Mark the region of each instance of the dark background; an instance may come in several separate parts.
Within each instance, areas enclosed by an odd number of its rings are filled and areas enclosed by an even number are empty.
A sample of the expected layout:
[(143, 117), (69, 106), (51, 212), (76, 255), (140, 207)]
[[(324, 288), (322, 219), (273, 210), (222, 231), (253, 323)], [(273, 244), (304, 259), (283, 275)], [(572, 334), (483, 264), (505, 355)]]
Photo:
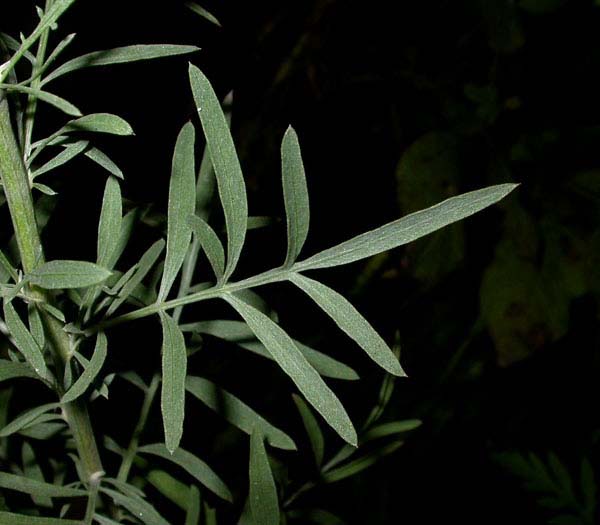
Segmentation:
[[(580, 471), (582, 459), (598, 466), (598, 348), (600, 148), (600, 42), (600, 6), (592, 0), (426, 0), (407, 2), (334, 0), (205, 2), (224, 27), (213, 26), (177, 2), (108, 1), (78, 2), (60, 23), (61, 33), (79, 33), (66, 55), (136, 43), (183, 43), (203, 48), (194, 56), (78, 72), (50, 85), (86, 112), (113, 112), (129, 120), (137, 136), (101, 143), (125, 172), (124, 196), (135, 203), (152, 203), (154, 212), (165, 212), (171, 153), (178, 130), (195, 113), (187, 80), (188, 58), (206, 73), (221, 96), (233, 89), (233, 130), (248, 186), (251, 214), (283, 218), (278, 149), (284, 129), (291, 123), (300, 136), (311, 198), (311, 230), (305, 253), (310, 253), (455, 194), (499, 182), (520, 181), (519, 189), (501, 204), (411, 246), (317, 276), (349, 297), (389, 342), (399, 330), (407, 379), (399, 380), (386, 417), (390, 419), (421, 418), (424, 424), (397, 453), (359, 476), (321, 489), (307, 499), (338, 513), (347, 523), (545, 523), (563, 512), (538, 503), (539, 490), (525, 487), (504, 452), (535, 453), (547, 464), (549, 452), (560, 458), (581, 497)], [(57, 210), (44, 235), (49, 258), (92, 258), (105, 174), (82, 159), (43, 181), (59, 191)], [(381, 373), (314, 307), (286, 286), (264, 290), (289, 332), (357, 366), (364, 381), (335, 386), (355, 421), (360, 421), (374, 402)], [(273, 421), (301, 433), (287, 393), (290, 386), (277, 370), (238, 352), (209, 348), (189, 366), (212, 376), (264, 409)], [(186, 434), (243, 497), (246, 453), (236, 438), (229, 444), (207, 411), (194, 415), (188, 407)], [(115, 334), (121, 348), (110, 364), (117, 371), (142, 364), (150, 372), (159, 362), (159, 330), (154, 321), (142, 321)], [(135, 393), (116, 382), (110, 400), (93, 406), (93, 416), (100, 427), (124, 445), (140, 405)], [(284, 226), (279, 223), (250, 234), (238, 277), (279, 263), (285, 248)], [(2, 16), (3, 30), (12, 34), (33, 27), (31, 3), (16, 1), (15, 12)], [(142, 227), (128, 251), (133, 261), (157, 234)], [(49, 109), (37, 133), (54, 131), (63, 118)], [(290, 477), (303, 477), (303, 462), (290, 457)], [(188, 315), (214, 316), (221, 306), (211, 305)], [(123, 428), (109, 430), (116, 420), (123, 421)], [(328, 433), (331, 453), (338, 442)], [(156, 418), (154, 432), (160, 440), (160, 422)]]

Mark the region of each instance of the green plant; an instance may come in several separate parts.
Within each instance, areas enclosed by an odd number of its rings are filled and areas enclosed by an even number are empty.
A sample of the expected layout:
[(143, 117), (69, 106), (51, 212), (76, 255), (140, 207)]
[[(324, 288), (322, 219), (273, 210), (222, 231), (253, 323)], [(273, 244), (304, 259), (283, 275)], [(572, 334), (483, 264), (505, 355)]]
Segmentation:
[[(249, 223), (245, 183), (225, 114), (208, 80), (196, 66), (189, 65), (190, 85), (207, 145), (198, 171), (195, 165), (195, 125), (187, 122), (176, 139), (169, 190), (166, 241), (160, 237), (130, 269), (117, 269), (139, 214), (134, 209), (124, 214), (120, 186), (123, 173), (108, 156), (89, 142), (94, 133), (132, 135), (132, 127), (119, 116), (103, 113), (84, 115), (71, 103), (47, 90), (50, 81), (80, 69), (195, 52), (192, 46), (133, 46), (91, 53), (53, 66), (73, 37), (66, 37), (48, 54), (49, 36), (57, 21), (75, 0), (47, 0), (35, 30), (20, 42), (4, 34), (0, 39), (9, 59), (0, 67), (0, 171), (3, 192), (15, 233), (0, 257), (0, 274), (4, 311), (2, 328), (7, 337), (5, 356), (0, 362), (0, 382), (22, 377), (40, 381), (56, 395), (56, 401), (37, 405), (17, 385), (14, 395), (31, 406), (2, 427), (0, 487), (6, 489), (0, 502), (0, 522), (10, 524), (142, 522), (150, 525), (167, 523), (145, 496), (146, 488), (154, 487), (184, 511), (186, 523), (217, 523), (216, 510), (202, 501), (199, 486), (226, 502), (234, 499), (229, 488), (203, 460), (180, 447), (184, 426), (186, 391), (250, 436), (249, 496), (240, 521), (276, 525), (282, 519), (335, 523), (327, 511), (296, 507), (296, 498), (320, 482), (334, 482), (360, 471), (402, 444), (395, 437), (419, 425), (417, 421), (378, 423), (393, 388), (392, 376), (404, 376), (397, 356), (364, 318), (343, 296), (304, 273), (351, 263), (407, 243), (471, 215), (505, 197), (516, 185), (505, 184), (467, 193), (402, 218), (302, 260), (298, 259), (309, 230), (309, 200), (299, 144), (291, 127), (282, 140), (282, 175), (287, 224), (288, 250), (283, 265), (237, 281), (231, 279), (241, 255)], [(204, 377), (188, 374), (187, 363), (204, 333), (224, 339), (275, 361), (303, 395), (293, 397), (308, 433), (318, 471), (316, 479), (289, 488), (266, 446), (287, 450), (297, 449), (291, 437), (265, 420), (241, 400)], [(342, 404), (322, 378), (357, 379), (356, 373), (346, 365), (292, 339), (278, 324), (276, 315), (253, 290), (260, 286), (288, 281), (303, 291), (387, 373), (376, 405), (358, 436)], [(46, 202), (55, 192), (38, 178), (82, 154), (108, 170), (98, 228), (96, 261), (46, 260), (39, 233), (47, 220)], [(146, 384), (134, 370), (118, 374), (145, 393), (139, 419), (127, 448), (121, 448), (111, 437), (111, 429), (93, 429), (88, 412), (91, 399), (107, 395), (113, 375), (102, 377), (105, 361), (110, 358), (110, 329), (148, 316), (158, 316), (162, 327), (162, 369)], [(184, 307), (214, 298), (226, 302), (243, 321), (220, 319), (180, 323)], [(34, 140), (37, 106), (41, 100), (74, 118), (48, 137)], [(50, 439), (59, 441), (64, 456), (49, 462), (54, 474), (51, 483), (37, 463), (31, 440)], [(165, 442), (141, 445), (141, 437), (159, 390)], [(309, 404), (347, 444), (324, 464), (324, 437)], [(212, 195), (218, 194), (225, 218), (226, 246), (208, 221)], [(122, 456), (117, 473), (105, 472), (95, 435), (103, 435), (103, 447)], [(159, 458), (186, 472), (190, 485), (153, 466), (148, 458)], [(397, 440), (354, 458), (355, 446), (392, 437)], [(199, 255), (204, 254), (215, 279), (197, 283)], [(16, 69), (24, 59), (32, 64), (23, 81)], [(2, 399), (0, 418), (7, 420), (8, 399)], [(54, 148), (62, 150), (42, 164), (39, 160)], [(131, 478), (134, 465), (144, 477)], [(131, 309), (119, 315), (114, 314), (127, 304)], [(12, 451), (21, 444), (21, 459)], [(17, 494), (30, 495), (31, 503)]]

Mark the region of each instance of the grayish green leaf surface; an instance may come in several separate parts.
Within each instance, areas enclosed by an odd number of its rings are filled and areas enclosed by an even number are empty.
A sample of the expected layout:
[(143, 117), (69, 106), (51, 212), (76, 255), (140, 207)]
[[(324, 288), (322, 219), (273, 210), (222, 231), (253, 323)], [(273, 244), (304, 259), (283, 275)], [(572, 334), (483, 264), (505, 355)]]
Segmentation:
[(6, 437), (17, 432), (36, 421), (39, 417), (48, 412), (54, 410), (60, 406), (59, 403), (47, 403), (28, 410), (18, 416), (0, 430), (0, 437)]
[(275, 323), (267, 316), (233, 296), (228, 294), (222, 297), (235, 308), (282, 369), (292, 380), (308, 401), (324, 418), (327, 422), (344, 440), (353, 445), (357, 444), (356, 432), (342, 404), (299, 350), (291, 338)]
[(187, 7), (200, 16), (210, 22), (219, 27), (222, 27), (218, 19), (208, 11), (200, 5), (198, 3), (189, 1), (185, 3), (186, 8)]
[(250, 435), (254, 427), (260, 430), (271, 446), (287, 450), (295, 450), (296, 446), (291, 438), (286, 434), (272, 425), (242, 401), (227, 391), (218, 387), (215, 383), (201, 377), (187, 376), (185, 389), (209, 407), (220, 414), (228, 421), (241, 430)]
[(499, 201), (511, 192), (518, 185), (514, 184), (501, 184), (463, 194), (446, 200), (429, 208), (413, 213), (383, 226), (362, 234), (336, 246), (325, 250), (295, 265), (298, 271), (303, 270), (332, 267), (350, 263), (408, 243), (469, 216)]
[(78, 117), (82, 115), (81, 111), (75, 106), (66, 100), (58, 96), (48, 92), (24, 86), (21, 86), (13, 84), (6, 84), (0, 83), (0, 89), (8, 91), (12, 91), (26, 94), (34, 97), (53, 106), (68, 115)]
[(252, 519), (255, 525), (279, 525), (280, 519), (278, 498), (275, 483), (265, 448), (262, 434), (256, 429), (251, 433), (250, 447), (249, 480), (250, 485), (249, 496)]
[(84, 151), (88, 145), (88, 141), (83, 140), (67, 145), (64, 150), (42, 166), (34, 171), (32, 174), (33, 179), (56, 168), (66, 163)]
[[(181, 325), (181, 330), (207, 334), (224, 339), (270, 360), (274, 359), (261, 342), (257, 340), (253, 332), (244, 322), (229, 320), (211, 320)], [(344, 380), (356, 380), (360, 378), (352, 368), (332, 358), (297, 341), (293, 340), (296, 345), (308, 361), (317, 371), (321, 376)]]
[(193, 216), (189, 218), (190, 226), (197, 237), (201, 245), (218, 280), (223, 277), (225, 266), (225, 255), (223, 247), (220, 240), (210, 225), (198, 216)]
[(153, 44), (155, 45), (135, 45), (93, 52), (77, 57), (63, 64), (46, 76), (43, 85), (63, 75), (79, 69), (125, 63), (159, 58), (186, 54), (200, 50), (197, 47), (184, 45)]
[(141, 258), (133, 275), (123, 286), (119, 292), (118, 296), (108, 309), (107, 315), (114, 313), (117, 309), (134, 291), (136, 287), (142, 283), (142, 281), (154, 265), (165, 247), (165, 241), (161, 239), (153, 244), (144, 254)]
[(30, 378), (37, 378), (39, 377), (34, 371), (30, 365), (24, 363), (11, 361), (4, 359), (0, 359), (0, 383), (9, 379), (25, 377)]
[(102, 167), (117, 178), (122, 179), (124, 178), (123, 172), (107, 155), (97, 148), (93, 147), (85, 151), (84, 155)]
[(194, 214), (195, 202), (195, 178), (194, 155), (195, 132), (192, 123), (187, 123), (180, 132), (177, 140), (173, 157), (169, 193), (167, 236), (167, 250), (163, 275), (159, 293), (159, 301), (165, 300), (180, 269), (190, 244), (192, 232), (188, 220)]
[(284, 266), (289, 267), (295, 262), (306, 240), (309, 228), (310, 213), (309, 208), (309, 199), (303, 163), (297, 134), (290, 126), (285, 133), (281, 147), (283, 191), (286, 211), (287, 233), (288, 244), (286, 258)]
[(102, 488), (101, 491), (109, 496), (114, 502), (128, 510), (129, 512), (139, 520), (146, 525), (170, 525), (149, 503), (141, 498), (132, 496), (127, 496), (111, 489), (106, 488)]
[(217, 181), (218, 189), (224, 212), (228, 238), (227, 261), (224, 277), (224, 281), (228, 280), (237, 265), (243, 246), (246, 234), (248, 209), (245, 184), (240, 164), (225, 115), (208, 79), (197, 67), (190, 65), (189, 70), (190, 82), (198, 113), (205, 135), (208, 149)]
[(139, 449), (140, 452), (154, 455), (172, 462), (182, 468), (204, 486), (223, 499), (230, 502), (232, 501), (232, 497), (231, 493), (227, 487), (217, 474), (203, 461), (186, 450), (180, 448), (171, 454), (163, 444), (157, 443), (156, 444), (146, 445)]
[(29, 494), (50, 497), (76, 497), (88, 495), (85, 490), (75, 489), (57, 485), (42, 482), (34, 480), (21, 476), (0, 472), (0, 488), (3, 488)]
[(97, 261), (99, 265), (107, 268), (112, 269), (109, 265), (112, 261), (111, 257), (117, 245), (121, 228), (122, 216), (122, 203), (120, 185), (116, 178), (110, 177), (106, 180), (98, 229), (97, 250)]
[(104, 113), (97, 113), (84, 116), (80, 118), (70, 121), (62, 130), (62, 132), (81, 131), (103, 133), (122, 136), (133, 135), (134, 133), (130, 125), (122, 118), (112, 114)]
[(59, 289), (82, 288), (99, 284), (106, 280), (112, 274), (109, 270), (98, 265), (87, 261), (57, 260), (43, 264), (30, 273), (27, 277), (31, 283), (46, 289)]
[(61, 401), (63, 403), (72, 402), (85, 392), (100, 371), (104, 363), (107, 353), (107, 340), (104, 332), (98, 332), (94, 352), (89, 364), (68, 391), (64, 395)]
[(293, 394), (293, 399), (299, 411), (310, 442), (317, 467), (320, 468), (323, 461), (325, 445), (324, 437), (317, 420), (314, 416), (310, 409), (301, 397)]
[(81, 525), (81, 521), (77, 520), (64, 519), (54, 518), (38, 517), (26, 515), (21, 515), (13, 513), (0, 511), (0, 522), (4, 525)]
[(188, 505), (186, 513), (185, 525), (199, 525), (200, 521), (200, 517), (201, 507), (202, 502), (200, 492), (196, 486), (192, 485), (189, 489), (188, 498)]
[(4, 302), (4, 319), (10, 333), (14, 339), (16, 347), (23, 355), (28, 363), (32, 366), (34, 370), (40, 377), (45, 378), (48, 376), (48, 372), (43, 355), (42, 350), (24, 324), (10, 302)]
[(185, 403), (185, 383), (187, 363), (187, 358), (184, 337), (180, 329), (168, 314), (160, 313), (163, 334), (162, 357), (162, 375), (161, 408), (162, 413), (166, 447), (172, 455), (179, 445), (183, 432), (183, 427)]
[(290, 274), (290, 280), (306, 293), (312, 299), (335, 321), (339, 328), (354, 340), (377, 364), (390, 373), (397, 376), (405, 376), (398, 360), (390, 348), (368, 322), (354, 307), (351, 303), (340, 294), (328, 287), (314, 280), (298, 274)]

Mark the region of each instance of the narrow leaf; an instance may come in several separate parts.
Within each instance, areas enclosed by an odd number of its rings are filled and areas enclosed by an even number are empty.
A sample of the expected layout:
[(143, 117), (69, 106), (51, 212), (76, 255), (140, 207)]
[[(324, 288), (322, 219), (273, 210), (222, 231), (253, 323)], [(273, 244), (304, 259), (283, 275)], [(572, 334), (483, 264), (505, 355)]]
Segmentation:
[(75, 489), (34, 480), (21, 476), (0, 472), (0, 487), (3, 488), (33, 495), (49, 497), (77, 497), (87, 495), (86, 490)]
[(446, 200), (429, 208), (411, 214), (373, 230), (360, 235), (336, 246), (325, 250), (297, 264), (295, 269), (302, 270), (332, 267), (350, 263), (408, 243), (460, 220), (470, 216), (501, 200), (515, 188), (517, 184), (501, 184), (463, 194)]
[(112, 303), (107, 312), (107, 315), (112, 315), (125, 300), (133, 293), (137, 286), (141, 284), (143, 280), (154, 265), (164, 248), (165, 244), (164, 240), (160, 239), (153, 244), (144, 254), (141, 258), (133, 275), (123, 286), (119, 292), (116, 300)]
[(179, 445), (183, 431), (185, 400), (185, 385), (187, 358), (184, 337), (180, 329), (169, 315), (162, 313), (160, 315), (163, 333), (162, 358), (162, 378), (161, 405), (166, 447), (172, 455)]
[(279, 511), (279, 505), (275, 483), (265, 448), (263, 438), (259, 431), (255, 429), (251, 434), (250, 447), (249, 478), (250, 487), (249, 494), (251, 513), (253, 521), (255, 525), (279, 525), (280, 520)]
[(88, 145), (88, 141), (80, 141), (67, 145), (65, 149), (41, 167), (35, 170), (32, 174), (32, 178), (36, 178), (41, 175), (50, 171), (66, 163), (84, 151)]
[(124, 177), (122, 170), (103, 152), (97, 148), (93, 147), (85, 151), (84, 155), (97, 164), (119, 179), (123, 179)]
[(192, 485), (189, 489), (187, 510), (186, 514), (185, 525), (200, 525), (200, 517), (201, 507), (202, 501), (200, 492), (196, 486)]
[(188, 376), (186, 380), (186, 390), (213, 410), (220, 414), (233, 425), (250, 435), (254, 427), (260, 431), (272, 446), (286, 450), (297, 450), (293, 440), (286, 434), (272, 425), (238, 398), (225, 390), (220, 388), (214, 383), (206, 379), (199, 377)]
[(203, 461), (189, 452), (179, 447), (173, 454), (162, 444), (157, 443), (140, 447), (139, 452), (157, 456), (167, 460), (179, 466), (204, 486), (218, 496), (227, 501), (232, 502), (232, 497), (231, 492), (217, 474)]
[(132, 496), (127, 496), (111, 489), (102, 487), (101, 491), (106, 494), (118, 505), (123, 507), (139, 520), (146, 525), (169, 525), (169, 523), (153, 508), (151, 504), (141, 498)]
[[(261, 342), (257, 340), (254, 334), (244, 322), (229, 320), (211, 320), (181, 325), (182, 332), (189, 331), (208, 334), (226, 340), (261, 356), (272, 360), (273, 358)], [(360, 377), (352, 368), (324, 354), (305, 345), (294, 339), (295, 344), (309, 362), (321, 376), (344, 380), (356, 380)]]
[(63, 64), (55, 70), (50, 73), (44, 80), (44, 84), (49, 82), (63, 75), (79, 69), (102, 66), (154, 59), (191, 53), (200, 50), (194, 46), (156, 44), (154, 45), (135, 45), (93, 52), (75, 58)]
[(288, 247), (284, 266), (289, 267), (295, 262), (306, 240), (309, 228), (309, 199), (303, 163), (297, 135), (293, 128), (289, 127), (284, 136), (281, 147), (283, 190), (286, 212)]
[(122, 202), (120, 185), (116, 178), (110, 177), (106, 180), (98, 229), (97, 252), (97, 263), (101, 266), (111, 269), (108, 265), (111, 260), (112, 255), (117, 245), (121, 228), (122, 218)]
[(107, 340), (104, 332), (98, 332), (94, 352), (92, 357), (88, 365), (83, 372), (71, 387), (64, 395), (61, 402), (66, 403), (72, 402), (85, 392), (100, 371), (104, 363), (107, 353)]
[(396, 451), (403, 443), (403, 441), (397, 441), (373, 451), (336, 469), (323, 473), (322, 478), (326, 483), (332, 483), (355, 475), (376, 463), (380, 459)]
[(238, 312), (282, 369), (292, 380), (307, 400), (324, 418), (327, 422), (344, 440), (353, 445), (357, 444), (356, 432), (342, 404), (299, 350), (291, 338), (278, 325), (265, 315), (232, 295), (224, 295), (223, 298)]
[(0, 83), (0, 89), (8, 91), (13, 91), (26, 94), (49, 104), (60, 110), (68, 115), (78, 117), (82, 115), (81, 111), (75, 106), (66, 100), (58, 96), (38, 89), (12, 84), (4, 84)]
[(26, 427), (36, 421), (39, 417), (48, 412), (54, 410), (60, 406), (59, 403), (47, 403), (28, 410), (18, 416), (0, 430), (0, 437), (6, 437), (15, 433)]
[(84, 116), (75, 120), (70, 121), (67, 125), (62, 128), (61, 132), (64, 133), (74, 131), (94, 132), (125, 136), (134, 134), (133, 130), (129, 124), (122, 118), (112, 114), (104, 113), (97, 113)]
[(189, 219), (189, 224), (199, 241), (218, 280), (222, 279), (225, 267), (225, 256), (223, 247), (218, 237), (210, 225), (198, 216), (191, 216)]
[(216, 95), (209, 81), (197, 67), (190, 65), (189, 70), (190, 82), (198, 113), (203, 129), (216, 178), (219, 193), (224, 212), (228, 239), (227, 262), (223, 281), (227, 281), (235, 269), (242, 250), (246, 234), (248, 209), (245, 184), (241, 168), (227, 120)]
[(192, 232), (188, 222), (189, 217), (194, 214), (195, 202), (195, 179), (194, 152), (195, 132), (192, 123), (186, 123), (178, 135), (172, 162), (172, 169), (169, 192), (167, 236), (167, 250), (163, 275), (159, 293), (159, 301), (165, 300), (181, 267), (191, 241)]
[(150, 484), (165, 497), (174, 503), (183, 510), (186, 510), (188, 506), (188, 487), (183, 483), (164, 471), (160, 470), (152, 470), (145, 475), (145, 477)]
[(390, 373), (397, 376), (406, 376), (398, 360), (390, 348), (368, 322), (354, 307), (350, 302), (341, 295), (325, 285), (301, 275), (292, 273), (289, 278), (291, 282), (298, 286), (312, 299), (335, 321), (339, 328), (355, 341), (371, 358), (377, 364)]
[(379, 439), (393, 435), (404, 433), (415, 429), (421, 426), (421, 421), (416, 419), (410, 419), (412, 420), (394, 421), (381, 424), (367, 431), (361, 438), (361, 444), (377, 439)]
[(44, 264), (32, 271), (27, 277), (30, 283), (46, 289), (59, 289), (82, 288), (99, 284), (106, 280), (112, 274), (109, 270), (90, 262), (83, 261), (61, 260), (55, 260)]
[(208, 21), (219, 27), (223, 27), (222, 26), (218, 19), (208, 11), (200, 5), (198, 3), (189, 1), (185, 3), (185, 6), (192, 10), (192, 11)]
[(17, 349), (22, 353), (26, 360), (40, 377), (45, 378), (48, 376), (48, 372), (43, 355), (42, 350), (24, 324), (10, 302), (4, 302), (4, 319), (10, 333), (14, 339)]
[(325, 445), (323, 434), (317, 421), (310, 409), (301, 397), (293, 394), (293, 399), (300, 413), (305, 428), (307, 432), (317, 467), (320, 468), (323, 461)]
[(29, 365), (24, 363), (11, 361), (4, 359), (0, 359), (0, 383), (7, 380), (24, 377), (31, 378), (37, 378), (39, 377)]
[(4, 525), (82, 525), (80, 520), (61, 519), (57, 518), (38, 517), (27, 515), (21, 515), (13, 513), (0, 511), (0, 522)]

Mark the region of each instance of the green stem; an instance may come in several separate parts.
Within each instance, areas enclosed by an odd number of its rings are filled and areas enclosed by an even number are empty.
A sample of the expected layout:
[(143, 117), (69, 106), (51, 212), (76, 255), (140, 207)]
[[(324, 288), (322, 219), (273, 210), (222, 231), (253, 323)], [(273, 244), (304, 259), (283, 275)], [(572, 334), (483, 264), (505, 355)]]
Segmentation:
[(159, 303), (155, 303), (87, 328), (85, 331), (87, 335), (121, 324), (146, 317), (189, 304), (221, 297), (227, 294), (267, 284), (283, 281), (294, 271), (294, 267), (288, 268), (280, 267), (240, 281), (223, 284), (182, 297)]
[[(21, 151), (17, 144), (11, 123), (9, 108), (4, 92), (0, 91), (0, 175), (8, 205), (20, 254), (23, 269), (27, 274), (44, 262), (43, 250), (36, 222), (32, 197), (27, 173)], [(63, 406), (64, 414), (74, 438), (87, 482), (97, 477), (103, 471), (94, 435), (91, 426), (86, 405), (81, 399)], [(63, 324), (40, 308), (41, 318), (48, 337), (48, 341), (56, 357), (58, 369), (57, 377), (61, 377), (71, 357), (71, 348), (69, 336), (64, 330)], [(52, 303), (51, 297), (43, 290), (32, 287), (30, 293), (35, 302)], [(57, 389), (58, 396), (62, 395), (62, 388), (58, 384)]]
[(152, 404), (156, 395), (160, 380), (159, 375), (154, 375), (150, 385), (146, 391), (144, 401), (141, 410), (140, 416), (133, 433), (127, 450), (124, 455), (118, 472), (117, 479), (122, 482), (126, 482), (134, 459), (137, 452), (141, 435), (145, 427)]

